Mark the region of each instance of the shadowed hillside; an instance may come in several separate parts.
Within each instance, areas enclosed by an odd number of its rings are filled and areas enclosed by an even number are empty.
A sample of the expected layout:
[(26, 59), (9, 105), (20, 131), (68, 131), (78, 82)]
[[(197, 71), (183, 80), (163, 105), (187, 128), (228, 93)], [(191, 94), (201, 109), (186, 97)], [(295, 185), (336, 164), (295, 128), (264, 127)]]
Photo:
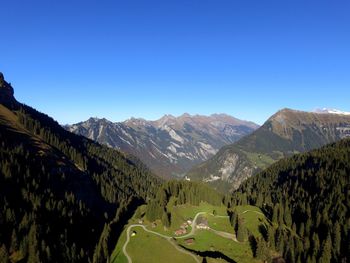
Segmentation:
[(13, 96), (13, 89), (0, 74), (0, 192), (0, 262), (105, 262), (114, 246), (122, 226), (137, 205), (154, 196), (155, 190), (160, 181), (155, 177), (137, 160), (117, 151), (100, 145), (83, 137), (75, 135), (61, 128), (59, 124), (49, 117), (25, 105), (18, 103)]
[[(248, 203), (261, 207), (269, 217), (273, 224), (269, 229), (265, 239), (269, 246), (278, 250), (288, 262), (349, 262), (350, 226), (350, 139), (345, 139), (339, 142), (308, 153), (296, 155), (290, 158), (281, 160), (256, 176), (249, 179), (234, 193), (232, 206)], [(290, 231), (282, 230), (285, 225)]]

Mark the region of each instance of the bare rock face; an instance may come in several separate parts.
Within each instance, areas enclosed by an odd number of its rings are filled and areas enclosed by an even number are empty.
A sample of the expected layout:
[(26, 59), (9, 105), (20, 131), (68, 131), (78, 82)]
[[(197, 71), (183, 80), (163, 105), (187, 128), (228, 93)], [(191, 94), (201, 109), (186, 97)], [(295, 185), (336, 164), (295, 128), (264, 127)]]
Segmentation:
[[(207, 160), (211, 157), (223, 146), (231, 144), (244, 136), (249, 134), (258, 128), (257, 124), (237, 119), (231, 116), (223, 114), (214, 114), (209, 116), (193, 115), (186, 113), (178, 117), (170, 115), (166, 115), (158, 120), (152, 121), (141, 119), (132, 118), (124, 122), (117, 123), (113, 123), (105, 119), (100, 119), (92, 118), (87, 121), (64, 127), (70, 131), (82, 135), (114, 148), (116, 148), (136, 156), (157, 174), (166, 178), (181, 177), (195, 165)], [(222, 173), (229, 174), (230, 168)], [(215, 180), (215, 178), (210, 178), (207, 180)]]
[(4, 82), (4, 77), (2, 72), (0, 72), (0, 86), (2, 86)]
[(3, 103), (8, 102), (14, 99), (14, 91), (11, 85), (5, 81), (4, 76), (0, 71), (0, 102)]

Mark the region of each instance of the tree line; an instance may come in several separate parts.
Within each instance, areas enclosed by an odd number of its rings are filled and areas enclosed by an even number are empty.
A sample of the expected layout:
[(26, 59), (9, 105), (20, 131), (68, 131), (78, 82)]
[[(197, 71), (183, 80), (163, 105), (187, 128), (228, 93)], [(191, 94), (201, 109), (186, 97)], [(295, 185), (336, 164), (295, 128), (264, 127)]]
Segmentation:
[(174, 198), (174, 205), (189, 204), (197, 206), (203, 201), (216, 206), (221, 205), (223, 201), (223, 196), (215, 190), (202, 183), (198, 182), (178, 181), (169, 181), (162, 185), (158, 190), (155, 198), (148, 203), (146, 212), (146, 216), (150, 221), (154, 221), (157, 219), (161, 219), (163, 224), (168, 227), (171, 223), (171, 213), (168, 211), (167, 206), (170, 200), (170, 198)]

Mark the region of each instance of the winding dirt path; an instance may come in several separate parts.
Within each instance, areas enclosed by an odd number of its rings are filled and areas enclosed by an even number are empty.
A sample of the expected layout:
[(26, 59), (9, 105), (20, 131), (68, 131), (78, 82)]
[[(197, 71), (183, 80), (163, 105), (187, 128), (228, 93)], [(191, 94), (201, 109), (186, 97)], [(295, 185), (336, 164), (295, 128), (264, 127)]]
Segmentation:
[(240, 214), (244, 214), (248, 212), (251, 212), (265, 216), (264, 215), (264, 214), (260, 212), (252, 210), (246, 210), (244, 211)]
[(230, 239), (238, 243), (240, 242), (237, 239), (235, 234), (230, 233), (222, 231), (220, 231), (210, 228), (209, 230), (216, 234), (217, 235), (218, 235), (224, 238)]

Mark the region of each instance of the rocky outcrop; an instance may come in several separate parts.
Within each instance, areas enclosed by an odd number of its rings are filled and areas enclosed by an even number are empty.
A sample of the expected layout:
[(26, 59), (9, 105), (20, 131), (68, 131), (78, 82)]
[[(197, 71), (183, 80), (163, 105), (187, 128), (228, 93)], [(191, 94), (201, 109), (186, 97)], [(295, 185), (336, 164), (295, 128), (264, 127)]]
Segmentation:
[(11, 85), (10, 83), (6, 82), (3, 73), (0, 72), (0, 103), (12, 108), (16, 105), (17, 105), (17, 102), (14, 97), (14, 90)]
[(11, 85), (5, 81), (5, 79), (3, 73), (0, 72), (0, 99), (4, 100), (7, 99), (12, 99), (14, 94), (14, 91)]

